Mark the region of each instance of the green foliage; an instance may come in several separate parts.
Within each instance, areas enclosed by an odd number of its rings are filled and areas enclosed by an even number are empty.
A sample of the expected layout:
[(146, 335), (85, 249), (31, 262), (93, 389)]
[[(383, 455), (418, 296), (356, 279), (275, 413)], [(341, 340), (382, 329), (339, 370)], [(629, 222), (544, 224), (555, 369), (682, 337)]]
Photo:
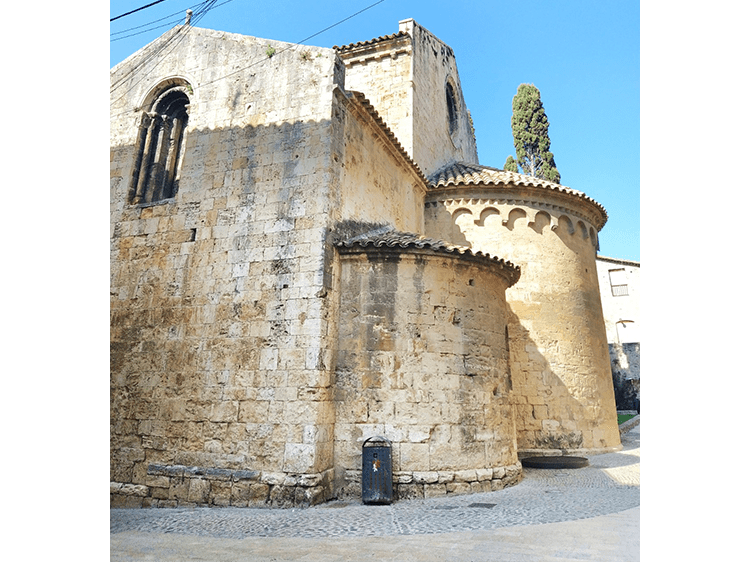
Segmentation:
[(504, 171), (518, 172), (518, 166), (515, 160), (512, 155), (509, 155), (507, 159), (503, 168)]
[(549, 123), (542, 104), (539, 90), (531, 84), (520, 84), (512, 102), (513, 112), (511, 122), (516, 152), (516, 162), (525, 174), (560, 184), (560, 175), (556, 167), (553, 154), (550, 150), (550, 141), (548, 131)]
[(266, 55), (270, 58), (276, 53), (276, 49), (269, 45), (266, 50)]

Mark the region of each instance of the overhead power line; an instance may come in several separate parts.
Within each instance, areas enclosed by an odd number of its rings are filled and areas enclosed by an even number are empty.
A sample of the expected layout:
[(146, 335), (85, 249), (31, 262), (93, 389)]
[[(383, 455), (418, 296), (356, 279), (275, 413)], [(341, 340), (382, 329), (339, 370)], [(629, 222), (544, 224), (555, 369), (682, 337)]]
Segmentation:
[[(217, 0), (206, 0), (196, 14), (193, 14), (190, 24), (175, 26), (175, 32), (143, 60), (127, 72), (118, 80), (110, 86), (110, 91), (113, 91), (125, 82), (136, 73), (141, 70), (150, 62), (158, 59), (161, 55), (172, 51), (182, 39), (192, 25), (206, 15), (206, 13), (212, 9)], [(128, 91), (132, 90), (135, 86), (143, 77), (140, 79), (124, 92), (120, 97), (124, 96)]]
[[(386, 0), (378, 0), (378, 1), (339, 21), (303, 39), (274, 54), (278, 55), (315, 37), (345, 22), (370, 9), (384, 2)], [(254, 62), (247, 66), (215, 79), (201, 84), (204, 85), (213, 83), (248, 69), (267, 60), (267, 56)]]
[[(177, 23), (183, 21), (185, 17), (185, 10), (181, 10), (160, 18), (140, 25), (110, 33), (111, 41), (115, 41), (129, 37), (163, 27), (173, 27)], [(137, 30), (145, 27), (171, 18), (171, 21), (140, 31), (131, 34), (123, 37), (115, 37), (128, 32)], [(196, 10), (206, 2), (200, 2), (189, 7), (189, 9)]]
[[(174, 35), (170, 38), (144, 61), (132, 69), (123, 77), (110, 87), (110, 91), (114, 91), (118, 87), (131, 75), (142, 68), (148, 62), (163, 54), (167, 46), (170, 45), (170, 52), (183, 37), (180, 33), (188, 30), (197, 20), (201, 18), (211, 9), (228, 3), (234, 0), (226, 0), (220, 4), (214, 6), (217, 0), (206, 0), (204, 8), (199, 11), (197, 18), (193, 17), (190, 25), (181, 26)], [(278, 55), (319, 35), (386, 1), (384, 0), (378, 0), (353, 14), (307, 37), (276, 53)], [(242, 68), (219, 77), (215, 79), (201, 84), (205, 85), (213, 83), (248, 69), (256, 65), (267, 61), (269, 57), (264, 57)], [(135, 87), (135, 83), (131, 87), (118, 98), (119, 99)], [(177, 39), (176, 43), (173, 39)]]
[(126, 13), (120, 15), (110, 19), (110, 22), (114, 21), (118, 19), (137, 12), (165, 1), (166, 0), (156, 0), (156, 1)]

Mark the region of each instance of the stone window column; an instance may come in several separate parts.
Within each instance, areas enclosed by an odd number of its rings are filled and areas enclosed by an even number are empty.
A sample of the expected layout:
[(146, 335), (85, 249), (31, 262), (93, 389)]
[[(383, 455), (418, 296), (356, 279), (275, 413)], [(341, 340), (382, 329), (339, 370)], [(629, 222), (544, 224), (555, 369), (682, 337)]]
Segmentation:
[(153, 104), (153, 111), (144, 113), (141, 123), (141, 132), (138, 137), (133, 186), (130, 191), (130, 202), (134, 204), (157, 202), (174, 197), (178, 188), (179, 171), (185, 144), (184, 133), (188, 118), (189, 100), (185, 92), (180, 88), (173, 88), (160, 95)]
[(143, 121), (146, 131), (142, 144), (138, 151), (139, 161), (139, 167), (136, 184), (135, 195), (132, 202), (136, 204), (144, 202), (144, 200), (147, 184), (147, 179), (151, 165), (154, 144), (153, 140), (155, 135), (154, 132), (157, 126), (159, 116), (154, 113), (146, 113)]

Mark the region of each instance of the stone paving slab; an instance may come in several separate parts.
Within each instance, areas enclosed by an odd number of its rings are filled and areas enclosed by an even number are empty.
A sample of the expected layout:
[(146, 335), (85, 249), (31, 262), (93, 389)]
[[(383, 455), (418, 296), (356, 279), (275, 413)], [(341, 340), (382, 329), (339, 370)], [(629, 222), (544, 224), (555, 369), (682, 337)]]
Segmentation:
[(404, 535), (397, 537), (334, 537), (323, 540), (306, 538), (253, 537), (242, 539), (233, 539), (139, 532), (123, 532), (111, 536), (111, 562), (155, 561), (166, 562), (207, 561), (218, 562), (284, 562), (288, 561), (327, 562), (380, 560), (406, 562), (491, 562), (562, 562), (588, 560), (604, 562), (639, 562), (639, 539), (640, 507), (621, 512), (589, 519), (546, 524), (509, 527), (491, 530), (454, 532), (429, 535)]
[(199, 560), (222, 562), (236, 560), (408, 560), (493, 560), (518, 561), (575, 560), (638, 561), (640, 504), (640, 436), (638, 427), (623, 435), (623, 451), (590, 457), (589, 467), (563, 470), (525, 469), (521, 484), (497, 492), (397, 502), (389, 506), (366, 506), (358, 502), (334, 502), (306, 509), (212, 508), (172, 509), (110, 509), (110, 541), (112, 562)]

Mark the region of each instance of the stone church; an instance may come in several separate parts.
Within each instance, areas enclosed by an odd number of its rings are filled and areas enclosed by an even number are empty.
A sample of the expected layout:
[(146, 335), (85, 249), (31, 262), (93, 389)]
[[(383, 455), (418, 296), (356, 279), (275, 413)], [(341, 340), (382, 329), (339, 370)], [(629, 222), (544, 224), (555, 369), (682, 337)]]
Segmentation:
[(498, 490), (522, 478), (521, 457), (542, 454), (593, 454), (620, 449), (611, 371), (596, 269), (598, 233), (608, 218), (602, 206), (578, 190), (480, 164), (453, 50), (413, 20), (403, 20), (397, 33), (328, 50), (182, 25), (171, 30), (111, 69), (111, 498), (113, 506), (303, 506), (361, 494), (362, 444), (377, 435), (390, 441), (395, 497), (406, 498)]

